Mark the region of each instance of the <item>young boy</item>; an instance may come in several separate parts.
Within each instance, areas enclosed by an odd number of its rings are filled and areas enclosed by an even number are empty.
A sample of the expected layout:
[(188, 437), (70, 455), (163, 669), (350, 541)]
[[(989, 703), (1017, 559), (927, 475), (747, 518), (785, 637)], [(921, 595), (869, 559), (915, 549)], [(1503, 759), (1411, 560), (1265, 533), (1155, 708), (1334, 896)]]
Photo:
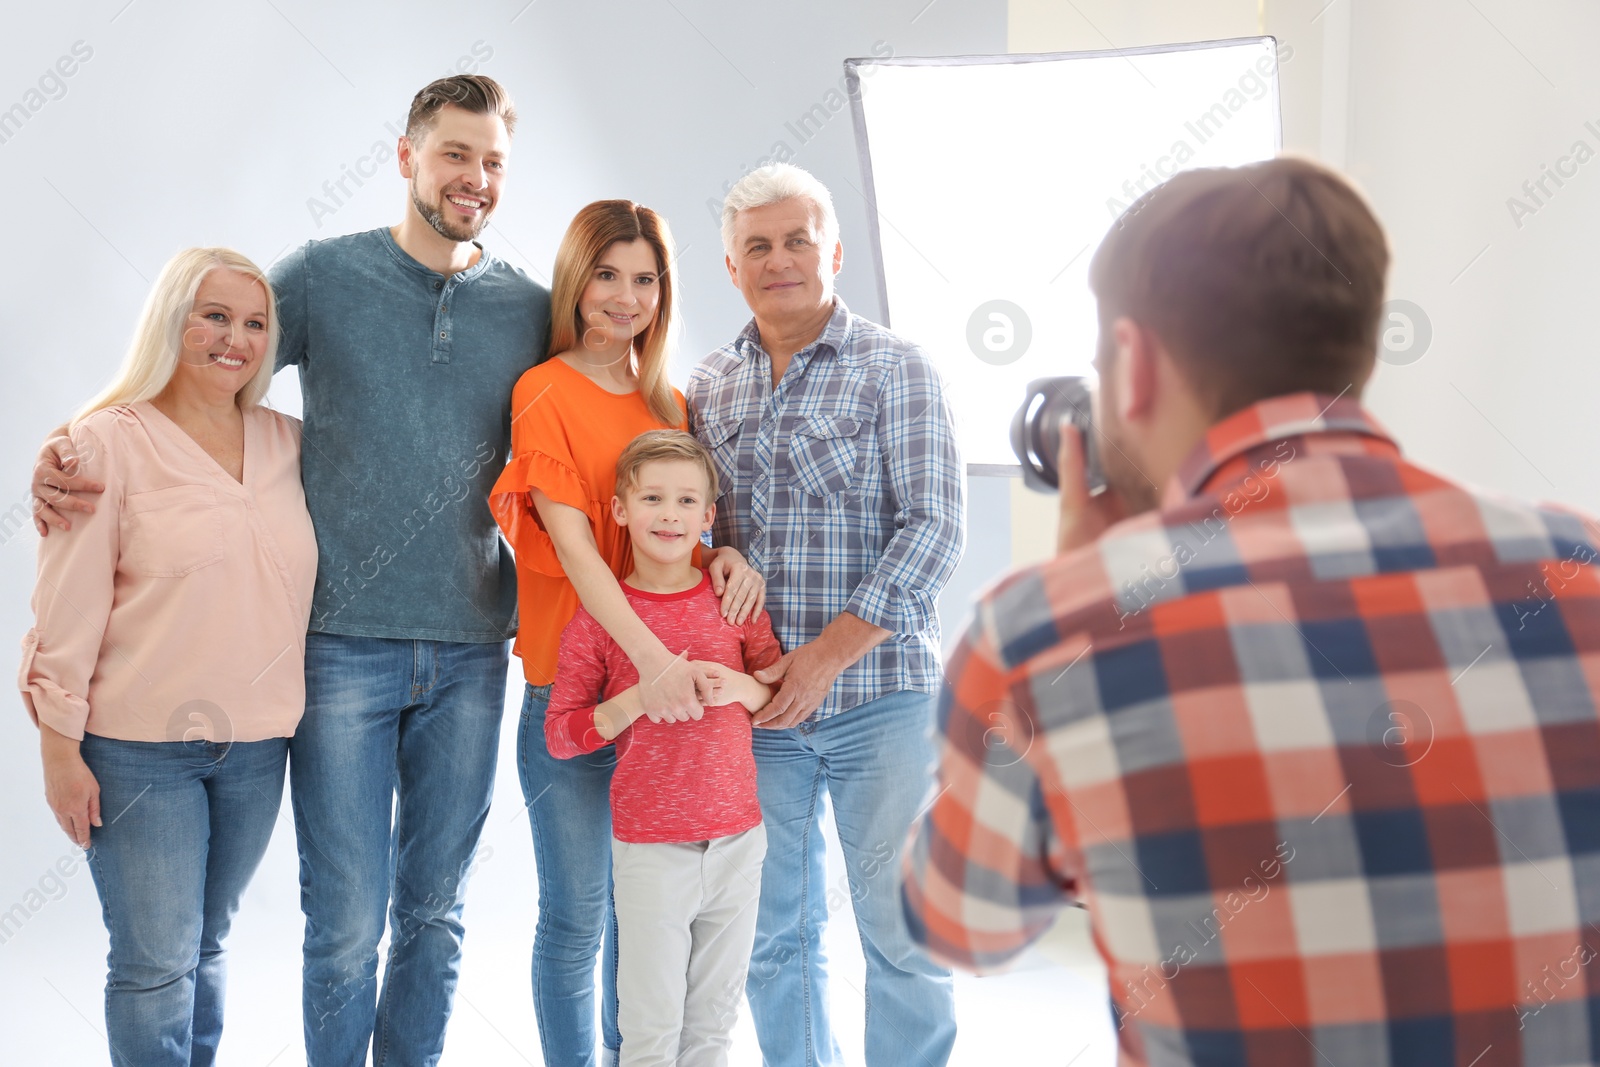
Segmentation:
[(766, 839), (758, 802), (749, 715), (768, 704), (773, 692), (750, 674), (777, 661), (781, 654), (766, 611), (739, 626), (724, 621), (706, 575), (692, 564), (692, 550), (713, 521), (718, 477), (710, 454), (690, 435), (673, 429), (647, 432), (631, 442), (618, 459), (613, 518), (629, 530), (634, 559), (622, 589), (640, 618), (666, 645), (714, 674), (718, 692), (696, 721), (656, 723), (641, 717), (637, 672), (622, 650), (581, 607), (562, 636), (546, 729), (549, 752), (562, 759), (593, 751), (616, 739), (618, 761), (611, 787), (614, 903), (618, 930), (618, 990), (622, 1064), (725, 1064), (753, 944)]

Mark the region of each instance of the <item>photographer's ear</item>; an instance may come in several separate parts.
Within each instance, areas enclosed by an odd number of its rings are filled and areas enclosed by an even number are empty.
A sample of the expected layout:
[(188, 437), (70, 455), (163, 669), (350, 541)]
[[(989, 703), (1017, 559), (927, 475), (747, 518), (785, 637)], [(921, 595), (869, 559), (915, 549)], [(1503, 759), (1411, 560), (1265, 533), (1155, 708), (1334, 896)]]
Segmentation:
[(1120, 317), (1112, 323), (1112, 335), (1116, 354), (1110, 372), (1114, 378), (1114, 396), (1119, 422), (1137, 421), (1151, 414), (1154, 407), (1158, 373), (1157, 361), (1165, 353), (1160, 339), (1151, 329), (1130, 318)]

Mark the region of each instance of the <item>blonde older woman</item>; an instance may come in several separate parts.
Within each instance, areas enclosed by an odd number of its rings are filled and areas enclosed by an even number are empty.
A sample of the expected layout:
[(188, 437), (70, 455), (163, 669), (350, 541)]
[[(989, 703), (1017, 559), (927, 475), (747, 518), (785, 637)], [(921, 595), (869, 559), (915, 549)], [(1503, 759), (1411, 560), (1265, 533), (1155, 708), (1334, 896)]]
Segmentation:
[(40, 728), (47, 799), (61, 827), (88, 855), (110, 939), (105, 1017), (112, 1058), (117, 1065), (211, 1065), (220, 1038), (224, 995), (223, 939), (271, 835), (282, 793), (288, 743), (304, 708), (303, 650), (318, 556), (300, 482), (300, 423), (261, 406), (273, 372), (277, 333), (272, 291), (261, 270), (235, 251), (187, 249), (166, 265), (145, 306), (130, 350), (116, 379), (72, 421), (70, 434), (85, 472), (105, 487), (94, 511), (40, 544), (35, 626), (25, 638), (20, 681), (24, 702)]

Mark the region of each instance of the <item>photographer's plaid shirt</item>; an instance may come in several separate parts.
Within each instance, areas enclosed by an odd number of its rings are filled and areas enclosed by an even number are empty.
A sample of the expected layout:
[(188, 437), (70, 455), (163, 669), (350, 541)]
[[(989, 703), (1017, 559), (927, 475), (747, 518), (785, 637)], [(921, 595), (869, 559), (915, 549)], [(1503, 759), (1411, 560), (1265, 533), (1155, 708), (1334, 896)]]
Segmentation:
[(943, 960), (990, 969), (1017, 955), (1076, 897), (1084, 902), (1109, 973), (1122, 1064), (1313, 1067), (1592, 1065), (1600, 1050), (1600, 801), (1600, 583), (1593, 520), (1468, 490), (1403, 461), (1395, 444), (1351, 400), (1301, 394), (1260, 403), (1216, 425), (1167, 490), (1161, 510), (1121, 523), (1096, 544), (1010, 577), (986, 594), (948, 670), (940, 793), (907, 859), (906, 911), (915, 935)]
[(840, 675), (811, 719), (822, 719), (898, 691), (938, 692), (941, 678), (937, 596), (961, 558), (965, 528), (963, 472), (942, 381), (922, 349), (849, 311), (838, 299), (832, 317), (816, 341), (794, 355), (775, 391), (771, 383), (771, 364), (753, 320), (736, 340), (711, 354), (693, 372), (686, 393), (691, 431), (714, 453), (722, 485), (713, 532), (716, 545), (733, 545), (767, 580), (767, 610), (785, 653), (812, 639), (843, 610), (893, 633)]

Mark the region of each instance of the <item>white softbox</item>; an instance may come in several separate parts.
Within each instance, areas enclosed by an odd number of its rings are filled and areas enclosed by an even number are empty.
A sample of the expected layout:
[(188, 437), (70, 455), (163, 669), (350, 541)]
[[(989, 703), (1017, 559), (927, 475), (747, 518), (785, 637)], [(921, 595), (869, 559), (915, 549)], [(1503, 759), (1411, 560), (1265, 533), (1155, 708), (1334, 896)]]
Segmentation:
[(937, 362), (953, 397), (964, 456), (975, 474), (1016, 471), (1007, 429), (1029, 379), (1089, 372), (1097, 328), (1085, 274), (1093, 251), (1120, 212), (1141, 193), (1182, 169), (1240, 164), (1273, 157), (1281, 145), (1277, 64), (1290, 53), (1270, 36), (1107, 52), (929, 58), (852, 59), (845, 62), (861, 158), (882, 305), (890, 328), (924, 346)]

